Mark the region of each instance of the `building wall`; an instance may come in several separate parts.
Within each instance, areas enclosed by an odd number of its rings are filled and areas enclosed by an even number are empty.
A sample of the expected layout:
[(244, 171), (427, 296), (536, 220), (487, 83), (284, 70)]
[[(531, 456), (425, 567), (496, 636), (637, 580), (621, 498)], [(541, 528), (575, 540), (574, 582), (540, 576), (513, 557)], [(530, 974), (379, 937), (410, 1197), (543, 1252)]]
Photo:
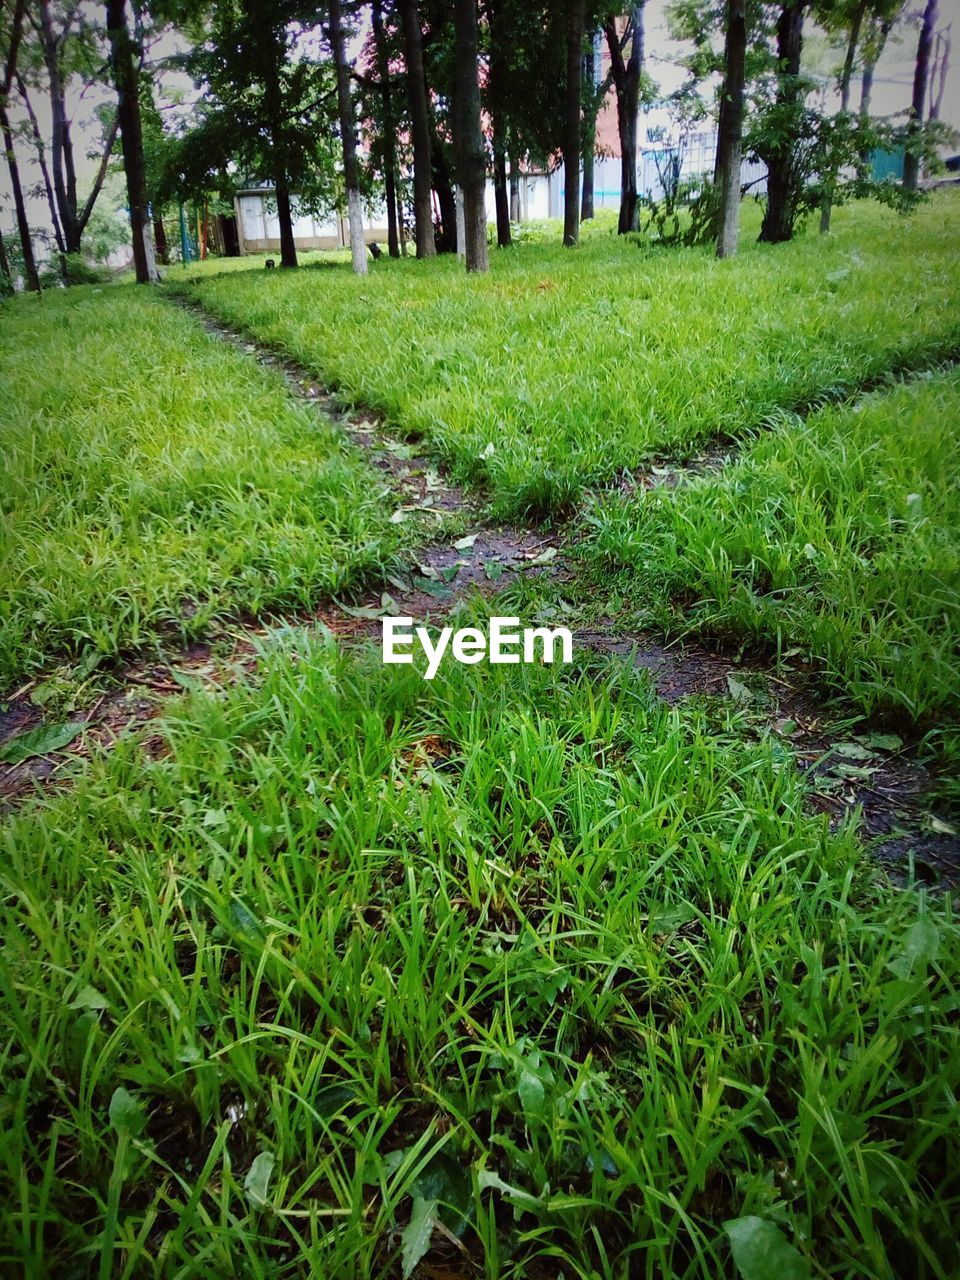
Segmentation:
[[(280, 229), (272, 191), (243, 191), (235, 199), (238, 232), (242, 254), (280, 253)], [(293, 224), (295, 243), (298, 250), (334, 249), (349, 246), (349, 228), (347, 219), (334, 214), (319, 218), (299, 211), (293, 196)], [(368, 244), (373, 241), (386, 242), (387, 233), (385, 209), (373, 209), (369, 222), (365, 217), (364, 236)]]

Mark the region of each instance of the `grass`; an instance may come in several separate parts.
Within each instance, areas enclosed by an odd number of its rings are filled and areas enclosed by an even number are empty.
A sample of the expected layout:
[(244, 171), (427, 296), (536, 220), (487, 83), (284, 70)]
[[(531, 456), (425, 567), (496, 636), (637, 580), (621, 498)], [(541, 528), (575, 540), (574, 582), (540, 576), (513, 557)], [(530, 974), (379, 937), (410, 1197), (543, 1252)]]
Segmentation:
[(621, 589), (660, 625), (701, 630), (801, 653), (819, 664), (865, 714), (889, 714), (914, 723), (956, 722), (960, 699), (960, 375), (955, 370), (874, 393), (851, 405), (826, 407), (803, 421), (787, 416), (776, 430), (762, 435), (732, 464), (672, 488), (597, 498), (589, 519), (593, 532), (585, 552), (600, 581), (617, 574)]
[(38, 801), (4, 828), (0, 899), (3, 1111), (0, 1265), (12, 1274), (72, 1276), (400, 1276), (423, 1257), (436, 1276), (708, 1279), (734, 1273), (729, 1244), (773, 1237), (781, 1274), (850, 1280), (953, 1275), (959, 1194), (960, 939), (950, 900), (880, 890), (853, 837), (803, 813), (800, 775), (776, 738), (753, 739), (730, 702), (666, 709), (625, 662), (554, 669), (452, 668), (427, 685), (417, 673), (294, 638), (266, 655), (262, 683), (175, 705), (163, 728), (167, 750), (146, 755), (128, 742), (78, 780), (71, 793)]
[(207, 334), (195, 318), (131, 286), (48, 293), (40, 304), (29, 298), (0, 310), (0, 504), (0, 688), (9, 687), (55, 654), (106, 655), (152, 643), (158, 636), (190, 639), (226, 612), (309, 605), (370, 573), (395, 554), (398, 536), (367, 466), (342, 445), (332, 428), (290, 399), (279, 377)]
[(811, 233), (784, 247), (753, 244), (749, 210), (742, 254), (718, 263), (707, 250), (663, 251), (598, 232), (575, 253), (542, 243), (494, 254), (490, 276), (468, 278), (452, 258), (428, 263), (379, 261), (366, 278), (355, 278), (345, 266), (291, 273), (248, 271), (198, 275), (188, 287), (207, 309), (299, 360), (354, 399), (381, 408), (403, 431), (424, 437), (460, 478), (489, 489), (498, 515), (531, 517), (564, 508), (589, 484), (609, 479), (662, 452), (689, 452), (707, 436), (741, 434), (780, 410), (843, 393), (894, 368), (919, 367), (960, 350), (960, 280), (954, 251), (960, 223), (960, 200), (944, 194), (908, 220), (866, 204), (841, 209), (829, 239)]

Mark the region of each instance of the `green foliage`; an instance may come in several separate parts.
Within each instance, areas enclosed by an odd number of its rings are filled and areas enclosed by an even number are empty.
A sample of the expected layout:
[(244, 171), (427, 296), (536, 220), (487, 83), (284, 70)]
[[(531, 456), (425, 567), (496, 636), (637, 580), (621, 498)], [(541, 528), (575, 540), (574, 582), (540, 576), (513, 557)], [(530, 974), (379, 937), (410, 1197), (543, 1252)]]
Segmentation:
[(206, 333), (197, 321), (145, 291), (126, 286), (48, 293), (39, 306), (34, 298), (18, 300), (0, 315), (0, 502), (4, 514), (0, 536), (0, 687), (22, 681), (24, 670), (63, 650), (79, 654), (87, 646), (106, 654), (154, 642), (159, 634), (183, 638), (202, 634), (213, 619), (242, 607), (255, 611), (309, 604), (342, 589), (391, 558), (400, 537), (365, 466), (346, 449), (326, 422), (291, 401), (280, 379)]
[(659, 620), (795, 650), (824, 666), (835, 682), (867, 713), (885, 712), (928, 725), (935, 716), (954, 723), (960, 708), (960, 413), (960, 375), (953, 372), (910, 382), (844, 406), (823, 408), (803, 422), (789, 416), (718, 475), (710, 472), (672, 490), (660, 489), (639, 500), (611, 498), (598, 502), (591, 517), (595, 537), (589, 552), (604, 578), (611, 569), (626, 569), (627, 590), (646, 603), (660, 598)]
[(763, 1257), (800, 1276), (802, 1262), (838, 1280), (950, 1275), (960, 1191), (956, 1107), (960, 1054), (954, 1015), (960, 988), (960, 938), (950, 900), (876, 889), (850, 834), (802, 813), (803, 782), (778, 739), (751, 739), (734, 704), (665, 709), (626, 661), (553, 669), (453, 668), (429, 686), (416, 674), (295, 638), (267, 655), (260, 685), (189, 699), (159, 728), (169, 750), (147, 756), (124, 744), (66, 795), (32, 805), (2, 829), (0, 1006), (5, 1140), (0, 1151), (0, 1258), (13, 1274), (62, 1274), (89, 1248), (137, 1277), (235, 1275), (237, 1256), (256, 1276), (392, 1276), (421, 1260), (441, 1269), (463, 1248), (479, 1274), (630, 1277), (638, 1270), (695, 1280), (739, 1273), (760, 1280)]
[[(206, 307), (297, 359), (346, 393), (383, 410), (401, 430), (423, 436), (459, 477), (489, 491), (498, 515), (539, 515), (567, 507), (587, 484), (609, 480), (666, 450), (685, 452), (719, 431), (736, 436), (760, 425), (772, 412), (845, 391), (894, 367), (916, 367), (955, 352), (960, 344), (960, 284), (955, 249), (960, 203), (947, 195), (933, 200), (908, 221), (866, 204), (840, 209), (829, 242), (813, 236), (779, 247), (748, 244), (735, 260), (718, 263), (709, 250), (645, 253), (602, 230), (575, 254), (537, 243), (494, 258), (489, 276), (467, 280), (454, 262), (380, 262), (368, 280), (354, 279), (346, 269), (305, 272), (297, 276), (236, 271), (198, 276), (191, 287)], [(755, 205), (744, 207), (744, 240), (756, 223)]]

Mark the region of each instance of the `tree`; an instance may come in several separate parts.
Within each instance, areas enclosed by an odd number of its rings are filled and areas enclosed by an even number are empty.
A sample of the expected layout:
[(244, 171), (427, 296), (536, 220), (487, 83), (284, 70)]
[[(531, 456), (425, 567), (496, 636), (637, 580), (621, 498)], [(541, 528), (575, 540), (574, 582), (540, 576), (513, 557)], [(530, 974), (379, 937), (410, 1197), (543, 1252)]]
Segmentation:
[(717, 240), (717, 257), (724, 258), (736, 253), (738, 238), (741, 191), (742, 142), (747, 38), (745, 0), (728, 0), (724, 52), (724, 76), (719, 123), (718, 151), (720, 199), (719, 230)]
[(120, 130), (136, 279), (138, 283), (151, 283), (159, 280), (153, 248), (147, 190), (139, 95), (139, 66), (128, 24), (126, 0), (108, 0), (106, 8), (107, 31), (110, 43), (110, 60), (118, 101), (117, 111)]
[[(16, 0), (6, 44), (6, 56), (0, 92), (0, 125), (7, 162), (24, 265), (24, 272), (27, 290), (39, 292), (40, 288), (30, 229), (15, 150), (12, 130), (7, 105), (16, 74), (25, 14), (25, 0)], [(9, 277), (9, 269), (4, 273)]]
[(268, 181), (273, 184), (279, 228), (281, 266), (296, 268), (297, 256), (293, 229), (292, 192), (298, 193), (301, 210), (328, 210), (336, 202), (334, 108), (338, 91), (330, 63), (293, 55), (297, 40), (312, 31), (317, 9), (299, 0), (219, 0), (211, 8), (204, 38), (187, 60), (188, 68), (206, 91), (195, 111), (195, 122), (166, 164), (162, 192), (202, 198), (210, 189), (231, 197), (238, 179)]
[[(621, 154), (621, 200), (618, 228), (619, 235), (636, 230), (638, 217), (637, 150), (639, 107), (643, 62), (644, 29), (643, 22), (645, 0), (632, 6), (623, 39), (618, 32), (615, 18), (608, 16), (603, 26), (610, 54), (612, 79), (616, 93), (618, 131)], [(630, 54), (624, 59), (624, 48), (629, 41)]]
[(350, 84), (350, 68), (346, 58), (345, 41), (340, 0), (329, 0), (329, 36), (336, 72), (338, 108), (348, 212), (350, 245), (353, 269), (356, 274), (367, 275), (367, 257), (363, 231), (362, 208), (357, 157), (356, 124)]
[[(118, 112), (112, 112), (104, 123), (104, 137), (100, 160), (91, 190), (83, 204), (79, 199), (70, 114), (67, 108), (66, 95), (67, 83), (75, 67), (82, 62), (105, 64), (97, 35), (101, 36), (87, 21), (80, 5), (55, 10), (50, 0), (39, 0), (39, 21), (33, 24), (38, 37), (50, 103), (51, 127), (50, 151), (53, 188), (66, 258), (80, 253), (82, 236), (103, 185), (119, 126)], [(95, 73), (86, 83), (93, 84), (97, 77)]]
[(759, 237), (761, 242), (778, 243), (792, 239), (797, 210), (805, 179), (797, 155), (797, 145), (805, 139), (804, 101), (807, 87), (800, 74), (800, 66), (805, 0), (787, 0), (780, 10), (776, 33), (776, 92), (774, 106), (757, 132), (758, 142), (756, 150), (767, 165), (767, 204)]
[(383, 152), (384, 181), (388, 228), (388, 252), (391, 257), (399, 257), (397, 176), (396, 137), (397, 124), (394, 111), (388, 51), (383, 21), (382, 0), (373, 0), (371, 13), (377, 74), (379, 82)]
[(567, 0), (566, 13), (566, 68), (563, 153), (565, 173), (564, 219), (563, 242), (566, 247), (575, 247), (579, 240), (579, 171), (581, 148), (581, 109), (582, 65), (585, 12), (585, 0)]
[(508, 133), (506, 99), (507, 84), (509, 73), (507, 43), (500, 32), (499, 20), (503, 5), (493, 0), (487, 0), (485, 7), (489, 36), (490, 51), (487, 84), (490, 111), (493, 158), (493, 169), (498, 247), (511, 246), (511, 233), (507, 170)]
[(917, 190), (920, 166), (920, 138), (926, 101), (933, 36), (937, 18), (938, 0), (927, 0), (923, 14), (915, 64), (912, 100), (909, 119), (903, 171), (903, 188), (909, 192)]
[(594, 179), (596, 152), (596, 128), (598, 114), (612, 83), (612, 71), (600, 79), (595, 68), (595, 44), (601, 34), (599, 27), (595, 27), (588, 39), (588, 51), (584, 54), (583, 69), (583, 141), (582, 145), (581, 222), (594, 218)]
[(13, 281), (11, 269), (4, 242), (2, 232), (0, 232), (0, 297), (8, 295), (13, 292)]
[(486, 234), (485, 188), (486, 180), (486, 155), (481, 127), (478, 63), (477, 18), (475, 0), (455, 0), (454, 11), (456, 42), (455, 118), (454, 137), (458, 182), (463, 198), (466, 266), (467, 272), (484, 272), (489, 269)]
[[(844, 36), (846, 43), (845, 55), (838, 79), (840, 102), (837, 133), (842, 138), (849, 123), (849, 108), (852, 77), (864, 22), (871, 4), (871, 0), (842, 0), (838, 3), (830, 1), (819, 14), (820, 20), (827, 30)], [(820, 219), (820, 232), (825, 235), (830, 229), (832, 209), (840, 165), (844, 157), (830, 157), (828, 145), (825, 149), (824, 182)]]
[(46, 147), (27, 87), (22, 77), (18, 72), (17, 79), (18, 91), (26, 111), (34, 146), (37, 163), (41, 173), (42, 184), (46, 198), (54, 240), (57, 249), (61, 283), (69, 284), (68, 268), (65, 245), (60, 224), (52, 181), (46, 159)]
[(422, 28), (417, 0), (398, 0), (403, 25), (407, 88), (414, 158), (414, 208), (416, 247), (416, 257), (421, 258), (434, 257), (436, 252), (431, 200), (432, 171), (431, 141), (422, 45)]

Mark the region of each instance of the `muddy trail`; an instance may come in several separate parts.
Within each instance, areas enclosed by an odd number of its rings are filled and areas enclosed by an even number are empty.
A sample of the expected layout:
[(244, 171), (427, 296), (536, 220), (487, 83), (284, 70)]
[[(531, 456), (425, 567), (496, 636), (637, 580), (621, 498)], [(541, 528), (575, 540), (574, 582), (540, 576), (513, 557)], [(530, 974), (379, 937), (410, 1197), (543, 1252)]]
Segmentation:
[[(195, 688), (214, 692), (255, 674), (261, 646), (276, 627), (326, 628), (342, 644), (380, 642), (380, 618), (387, 613), (441, 624), (461, 601), (477, 593), (490, 599), (522, 578), (537, 578), (561, 586), (575, 577), (564, 551), (576, 544), (577, 518), (549, 530), (487, 524), (481, 502), (454, 483), (417, 443), (395, 437), (375, 411), (348, 409), (307, 369), (215, 320), (190, 299), (175, 295), (175, 302), (199, 318), (208, 332), (282, 375), (291, 394), (331, 421), (385, 479), (396, 503), (395, 519), (412, 521), (422, 542), (401, 570), (349, 600), (329, 602), (313, 611), (266, 618), (243, 618), (222, 627), (214, 639), (157, 656), (116, 662), (86, 704), (56, 717), (69, 725), (69, 739), (46, 751), (43, 736), (53, 717), (35, 694), (47, 682), (41, 677), (14, 691), (0, 713), (0, 807), (7, 809), (40, 790), (69, 783), (79, 761), (131, 734), (138, 735), (149, 753), (163, 752), (164, 739), (149, 728), (170, 698)], [(808, 806), (827, 814), (834, 826), (859, 810), (862, 837), (896, 882), (915, 877), (942, 886), (960, 885), (960, 836), (951, 823), (937, 816), (928, 794), (933, 779), (917, 758), (915, 746), (894, 735), (838, 725), (818, 694), (818, 672), (801, 666), (786, 670), (693, 640), (668, 644), (661, 635), (623, 632), (615, 618), (603, 618), (590, 628), (574, 632), (575, 648), (628, 660), (668, 704), (693, 696), (731, 699), (742, 706), (751, 732), (777, 734), (809, 779)], [(630, 489), (677, 485), (684, 477), (719, 471), (737, 454), (736, 444), (717, 441), (683, 463), (667, 461), (639, 472), (629, 482)]]

